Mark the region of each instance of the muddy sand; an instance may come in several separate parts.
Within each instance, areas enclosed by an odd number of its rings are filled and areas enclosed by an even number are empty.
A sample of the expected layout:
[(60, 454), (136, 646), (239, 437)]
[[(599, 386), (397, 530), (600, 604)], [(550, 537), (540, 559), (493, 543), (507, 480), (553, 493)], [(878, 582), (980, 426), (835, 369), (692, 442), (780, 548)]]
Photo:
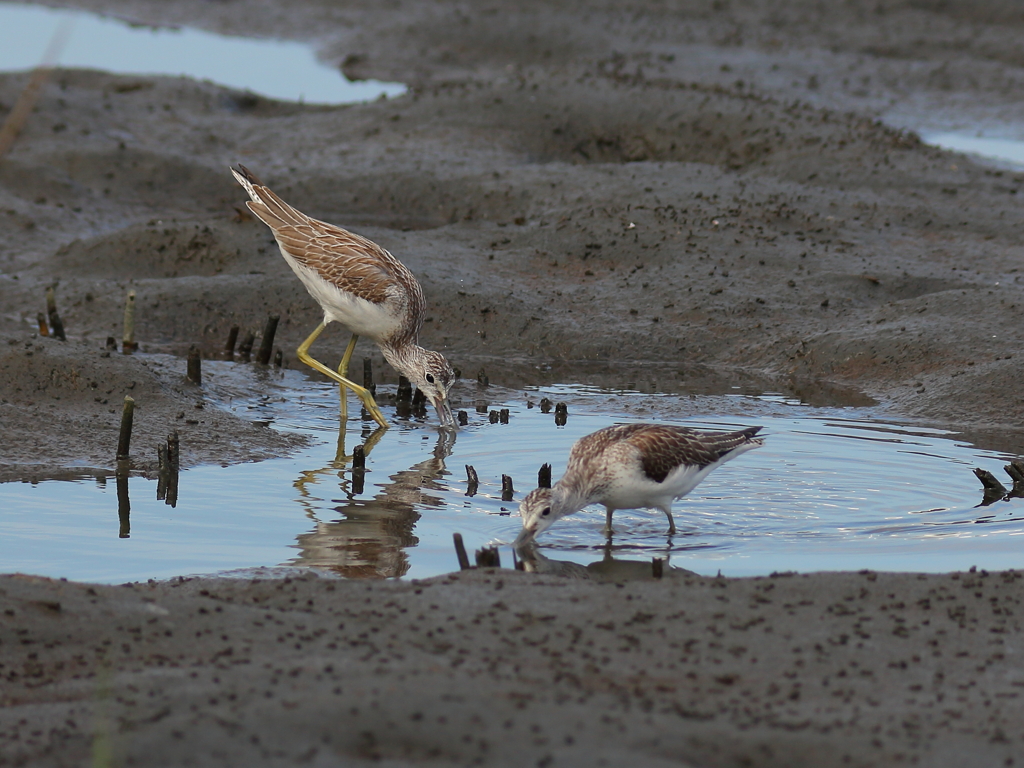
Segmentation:
[[(481, 366), (502, 387), (529, 385), (539, 365), (576, 379), (674, 392), (738, 379), (835, 403), (876, 401), (895, 415), (957, 430), (982, 447), (1022, 453), (1020, 172), (996, 169), (922, 143), (914, 130), (1024, 122), (1023, 12), (1012, 2), (899, 2), (504, 3), (150, 2), (75, 2), (149, 23), (195, 25), (223, 33), (304, 39), (351, 77), (407, 82), (408, 96), (361, 105), (318, 107), (279, 103), (189, 80), (58, 70), (48, 83), (24, 132), (0, 166), (0, 480), (59, 477), (71, 471), (112, 469), (120, 402), (129, 393), (138, 401), (134, 471), (151, 472), (158, 441), (179, 427), (185, 464), (253, 460), (291, 450), (298, 438), (249, 424), (207, 403), (217, 393), (185, 382), (183, 353), (193, 344), (215, 355), (234, 324), (258, 333), (269, 313), (281, 315), (278, 343), (287, 357), (319, 319), (315, 306), (279, 256), (265, 227), (246, 213), (226, 166), (242, 161), (296, 207), (369, 236), (397, 254), (422, 280), (430, 307), (422, 343), (443, 350), (470, 378)], [(1, 764), (76, 765), (98, 749), (104, 765), (356, 763), (622, 764), (747, 765), (1011, 764), (1024, 758), (1019, 732), (1019, 582), (1011, 574), (931, 576), (824, 574), (769, 580), (672, 580), (621, 587), (492, 572), (416, 584), (325, 581), (94, 587), (17, 578), (3, 580)], [(107, 353), (128, 289), (136, 291), (139, 357)], [(38, 337), (34, 328), (46, 286), (55, 285), (68, 342)], [(10, 111), (28, 76), (0, 74), (0, 119)], [(326, 359), (346, 341), (336, 330), (317, 346)]]

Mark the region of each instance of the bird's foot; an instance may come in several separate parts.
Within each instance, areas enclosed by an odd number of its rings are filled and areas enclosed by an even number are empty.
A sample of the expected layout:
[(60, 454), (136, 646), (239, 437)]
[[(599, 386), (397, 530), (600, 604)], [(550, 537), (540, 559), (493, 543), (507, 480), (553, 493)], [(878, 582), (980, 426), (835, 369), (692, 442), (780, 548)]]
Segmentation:
[(361, 393), (356, 393), (359, 395), (364, 407), (369, 414), (382, 428), (387, 429), (389, 425), (373, 398), (367, 391), (364, 398)]

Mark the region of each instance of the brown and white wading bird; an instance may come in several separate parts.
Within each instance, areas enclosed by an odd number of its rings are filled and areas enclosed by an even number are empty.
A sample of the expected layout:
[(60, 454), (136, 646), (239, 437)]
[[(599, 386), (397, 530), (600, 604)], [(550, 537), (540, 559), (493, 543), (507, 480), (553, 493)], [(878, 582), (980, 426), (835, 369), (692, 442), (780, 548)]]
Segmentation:
[(665, 513), (669, 523), (669, 535), (676, 531), (671, 509), (672, 501), (690, 492), (712, 471), (723, 463), (763, 444), (763, 439), (754, 437), (762, 427), (752, 427), (732, 432), (709, 432), (678, 426), (651, 424), (625, 424), (602, 429), (578, 440), (571, 448), (566, 473), (552, 488), (535, 488), (519, 504), (524, 527), (513, 544), (517, 547), (525, 545), (558, 520), (589, 505), (600, 503), (606, 507), (606, 533), (611, 534), (612, 512), (617, 509), (655, 508)]
[[(347, 378), (348, 366), (359, 336), (365, 336), (375, 342), (390, 365), (416, 385), (436, 408), (442, 426), (452, 427), (455, 423), (447, 395), (455, 379), (453, 369), (442, 354), (419, 346), (418, 338), (424, 318), (425, 302), (422, 288), (412, 273), (386, 250), (367, 239), (334, 225), (311, 218), (286, 203), (241, 164), (231, 173), (252, 198), (247, 207), (271, 229), (286, 261), (324, 311), (324, 320), (297, 349), (297, 356), (301, 361), (336, 381), (344, 388), (354, 391), (372, 417), (383, 427), (388, 426), (370, 391)], [(338, 321), (353, 334), (337, 372), (309, 356), (308, 349), (331, 321)]]

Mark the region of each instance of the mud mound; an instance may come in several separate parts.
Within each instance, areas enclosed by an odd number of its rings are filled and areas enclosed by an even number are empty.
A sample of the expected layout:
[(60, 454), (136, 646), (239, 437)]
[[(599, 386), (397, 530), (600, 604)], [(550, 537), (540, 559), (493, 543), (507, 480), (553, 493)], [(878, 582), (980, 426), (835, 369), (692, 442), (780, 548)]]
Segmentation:
[(54, 255), (48, 268), (56, 274), (77, 274), (94, 278), (133, 280), (246, 273), (264, 268), (278, 250), (268, 230), (250, 226), (241, 226), (225, 220), (212, 220), (202, 224), (152, 220), (146, 224), (134, 226), (112, 233), (72, 242), (60, 248)]
[(684, 81), (644, 71), (650, 56), (619, 56), (597, 63), (597, 72), (589, 71), (569, 86), (548, 80), (531, 83), (529, 73), (520, 85), (507, 84), (447, 89), (448, 98), (465, 103), (470, 114), (500, 115), (500, 132), (509, 147), (526, 151), (531, 161), (582, 163), (684, 162), (710, 164), (730, 170), (759, 170), (791, 178), (806, 179), (812, 172), (821, 175), (823, 157), (852, 182), (870, 183), (870, 173), (859, 173), (868, 157), (871, 164), (893, 162), (886, 154), (916, 149), (924, 160), (937, 151), (923, 147), (915, 134), (890, 128), (876, 121), (796, 101), (786, 102), (754, 90), (741, 81), (731, 87)]
[[(156, 468), (157, 446), (163, 443), (171, 429), (180, 431), (182, 467), (217, 461), (251, 461), (280, 455), (306, 444), (306, 438), (259, 427), (206, 404), (216, 387), (211, 382), (201, 388), (186, 382), (180, 362), (166, 357), (126, 356), (85, 343), (34, 338), (22, 333), (0, 341), (0, 411), (4, 424), (3, 446), (0, 455), (0, 480), (61, 476), (69, 471), (113, 472), (123, 398), (130, 395), (136, 402), (131, 469), (150, 473)], [(59, 430), (49, 427), (59, 413)]]
[(952, 290), (976, 290), (976, 284), (954, 280), (888, 274), (865, 270), (863, 274), (844, 274), (824, 273), (805, 281), (802, 287), (821, 291), (823, 296), (829, 299), (829, 305), (840, 301), (846, 305), (867, 306), (877, 306), (883, 302), (900, 302)]

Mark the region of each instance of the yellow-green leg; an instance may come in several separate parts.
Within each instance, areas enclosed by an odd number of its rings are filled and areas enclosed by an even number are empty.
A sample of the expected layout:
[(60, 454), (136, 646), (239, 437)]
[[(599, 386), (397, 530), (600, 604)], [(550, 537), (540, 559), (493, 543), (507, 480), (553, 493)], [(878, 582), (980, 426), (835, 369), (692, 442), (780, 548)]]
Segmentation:
[[(343, 378), (347, 378), (348, 369), (352, 355), (358, 340), (358, 335), (353, 334), (338, 367), (338, 374)], [(348, 416), (347, 409), (347, 389), (345, 384), (339, 384), (340, 409), (340, 413), (342, 421), (346, 421)]]
[(325, 365), (311, 357), (308, 352), (309, 348), (322, 332), (326, 326), (326, 322), (321, 322), (318, 326), (300, 346), (297, 351), (297, 356), (299, 360), (335, 381), (344, 387), (352, 390), (362, 402), (376, 422), (383, 427), (389, 426), (368, 390), (329, 368)]

